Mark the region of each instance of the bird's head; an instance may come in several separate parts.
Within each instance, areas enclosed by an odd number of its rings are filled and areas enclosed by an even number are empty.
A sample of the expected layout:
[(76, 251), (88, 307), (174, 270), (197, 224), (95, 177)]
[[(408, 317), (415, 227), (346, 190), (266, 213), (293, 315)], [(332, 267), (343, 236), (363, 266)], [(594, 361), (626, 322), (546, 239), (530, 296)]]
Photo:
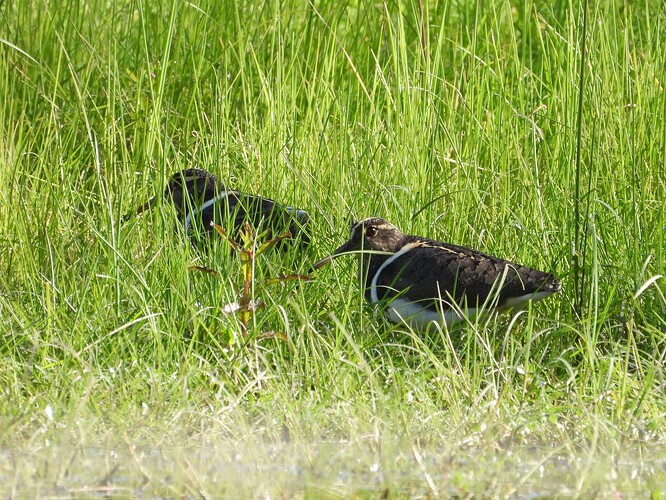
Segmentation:
[(220, 188), (217, 184), (217, 179), (215, 175), (204, 170), (194, 168), (190, 168), (175, 173), (169, 180), (164, 192), (164, 198), (172, 201), (175, 207), (179, 212), (186, 213), (191, 209), (190, 204), (195, 206), (199, 205), (203, 202), (214, 197)]
[(318, 269), (332, 260), (343, 254), (355, 252), (368, 253), (394, 253), (401, 247), (404, 236), (402, 232), (395, 226), (386, 220), (374, 216), (352, 224), (349, 240), (336, 249), (332, 254), (313, 265), (313, 269)]

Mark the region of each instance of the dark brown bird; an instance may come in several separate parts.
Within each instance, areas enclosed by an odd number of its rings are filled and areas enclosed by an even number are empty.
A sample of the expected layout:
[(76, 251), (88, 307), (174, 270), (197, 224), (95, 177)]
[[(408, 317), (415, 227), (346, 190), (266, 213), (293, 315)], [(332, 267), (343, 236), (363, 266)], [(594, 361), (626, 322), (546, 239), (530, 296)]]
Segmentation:
[[(307, 243), (309, 238), (304, 229), (310, 219), (307, 212), (280, 204), (268, 198), (245, 194), (235, 190), (228, 189), (218, 181), (215, 175), (203, 169), (192, 168), (175, 173), (169, 180), (162, 196), (155, 196), (137, 209), (137, 215), (152, 208), (162, 199), (172, 203), (187, 234), (193, 237), (210, 234), (213, 230), (212, 223), (219, 224), (237, 238), (240, 230), (245, 222), (249, 223), (253, 229), (261, 231), (269, 230), (269, 237), (289, 231), (293, 237), (300, 236), (300, 241)], [(125, 221), (132, 216), (124, 216)]]
[(559, 291), (562, 285), (553, 275), (523, 266), (464, 247), (404, 234), (390, 222), (380, 218), (368, 218), (353, 225), (349, 240), (312, 268), (318, 269), (340, 255), (351, 252), (360, 252), (360, 279), (367, 299), (373, 304), (382, 303), (386, 305), (385, 314), (393, 323), (405, 323), (416, 329), (425, 329), (431, 323), (450, 326), (468, 317), (482, 312), (503, 311), (525, 305), (529, 301), (538, 301)]

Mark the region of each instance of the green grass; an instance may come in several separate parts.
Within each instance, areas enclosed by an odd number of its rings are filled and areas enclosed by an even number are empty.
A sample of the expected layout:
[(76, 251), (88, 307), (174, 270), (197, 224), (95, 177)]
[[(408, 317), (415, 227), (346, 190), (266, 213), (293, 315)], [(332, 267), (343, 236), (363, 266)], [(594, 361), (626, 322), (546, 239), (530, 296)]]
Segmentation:
[[(663, 495), (666, 424), (664, 361), (666, 354), (666, 92), (666, 16), (659, 2), (456, 2), (135, 2), (64, 2), (0, 2), (0, 371), (0, 490), (4, 496), (82, 495), (109, 490), (115, 495), (372, 496), (468, 495)], [(339, 259), (308, 283), (286, 282), (260, 294), (269, 306), (255, 314), (248, 337), (241, 339), (238, 318), (221, 315), (221, 307), (236, 299), (242, 283), (239, 264), (221, 241), (213, 253), (201, 255), (173, 232), (174, 215), (167, 207), (122, 225), (119, 218), (162, 189), (170, 173), (192, 166), (209, 169), (235, 188), (268, 196), (311, 212), (313, 240), (307, 252), (271, 252), (257, 261), (257, 280), (305, 269), (346, 239), (351, 218), (382, 215), (407, 232), (469, 246), (559, 275), (564, 292), (513, 316), (480, 318), (456, 330), (418, 334), (387, 323), (367, 306), (357, 285), (354, 259)], [(222, 270), (222, 278), (187, 270), (193, 262)], [(264, 333), (286, 333), (288, 342)]]

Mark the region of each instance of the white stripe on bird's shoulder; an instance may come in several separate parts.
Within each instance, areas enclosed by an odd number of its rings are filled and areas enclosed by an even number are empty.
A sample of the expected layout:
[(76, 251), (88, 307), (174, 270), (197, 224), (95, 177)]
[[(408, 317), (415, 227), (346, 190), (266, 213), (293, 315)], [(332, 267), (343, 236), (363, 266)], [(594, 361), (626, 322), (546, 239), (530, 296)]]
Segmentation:
[(193, 216), (202, 213), (206, 209), (219, 201), (226, 199), (228, 195), (228, 192), (224, 192), (219, 195), (207, 201), (195, 210), (189, 212), (185, 219), (184, 226), (185, 231), (187, 232), (191, 223)]
[(450, 248), (444, 243), (436, 242), (432, 242), (420, 240), (421, 241), (416, 242), (418, 247), (434, 249), (440, 251), (444, 251), (450, 254), (457, 255), (466, 259), (470, 258), (475, 258), (473, 254), (469, 255), (461, 252), (456, 251)]
[(371, 302), (374, 303), (380, 302), (379, 301), (377, 290), (377, 284), (379, 277), (384, 269), (400, 257), (416, 247), (420, 246), (420, 242), (415, 242), (403, 246), (400, 250), (384, 261), (375, 274), (371, 282), (370, 293), (371, 291)]

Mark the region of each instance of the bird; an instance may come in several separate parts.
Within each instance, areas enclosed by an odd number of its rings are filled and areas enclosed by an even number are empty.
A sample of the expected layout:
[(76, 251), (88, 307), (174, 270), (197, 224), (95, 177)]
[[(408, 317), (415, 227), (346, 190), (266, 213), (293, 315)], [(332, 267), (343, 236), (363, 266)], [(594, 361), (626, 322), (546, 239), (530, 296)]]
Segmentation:
[(468, 248), (413, 235), (405, 235), (393, 224), (383, 218), (371, 217), (352, 224), (349, 239), (332, 253), (312, 266), (315, 271), (343, 254), (360, 253), (359, 275), (367, 300), (373, 304), (384, 304), (386, 317), (393, 323), (407, 325), (416, 330), (426, 330), (433, 322), (447, 328), (480, 313), (494, 311), (501, 312), (524, 306), (530, 301), (535, 302), (560, 291), (561, 283), (552, 275)]
[[(305, 230), (309, 220), (309, 215), (306, 211), (281, 204), (271, 199), (260, 196), (246, 194), (226, 187), (213, 173), (199, 168), (190, 168), (174, 173), (170, 178), (161, 196), (155, 196), (136, 209), (135, 216), (153, 208), (159, 201), (164, 200), (174, 206), (185, 233), (194, 239), (209, 235), (214, 231), (213, 223), (221, 225), (231, 236), (237, 238), (246, 221), (253, 229), (262, 231), (268, 229), (269, 237), (288, 232), (302, 243), (309, 244), (309, 236)], [(131, 218), (131, 213), (122, 218), (124, 222)]]

